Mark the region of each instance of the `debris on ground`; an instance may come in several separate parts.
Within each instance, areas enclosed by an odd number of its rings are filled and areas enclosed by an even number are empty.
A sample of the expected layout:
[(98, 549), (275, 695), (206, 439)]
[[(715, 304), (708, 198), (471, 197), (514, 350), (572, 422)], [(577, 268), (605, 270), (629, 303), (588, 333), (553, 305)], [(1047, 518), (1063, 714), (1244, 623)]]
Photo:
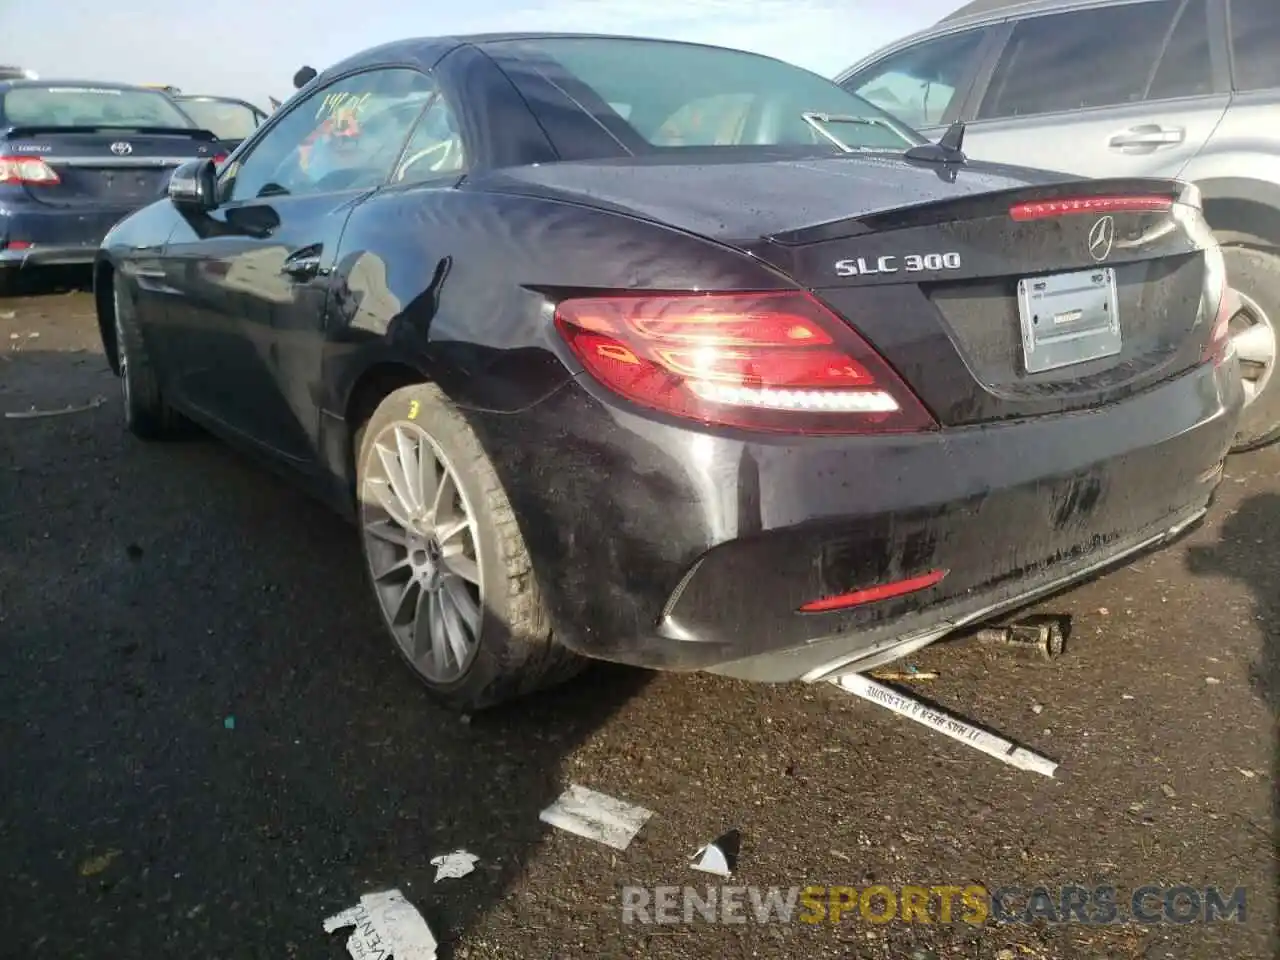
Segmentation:
[(577, 785), (571, 785), (555, 802), (540, 813), (539, 820), (570, 833), (597, 841), (618, 850), (625, 850), (648, 819), (653, 815), (652, 811)]
[(1205, 676), (1205, 683), (1209, 685), (1217, 685), (1221, 683), (1220, 679), (1210, 676)]
[(465, 850), (460, 849), (450, 853), (433, 857), (429, 863), (437, 868), (434, 882), (438, 882), (444, 879), (461, 878), (473, 872), (479, 858)]
[(1028, 619), (1003, 626), (980, 629), (974, 635), (977, 642), (1006, 648), (1010, 651), (1046, 660), (1057, 658), (1064, 652), (1069, 618), (1057, 617), (1037, 617)]
[(438, 944), (427, 923), (414, 906), (407, 901), (398, 889), (362, 895), (359, 905), (326, 919), (322, 926), (327, 934), (346, 927), (356, 927), (345, 944), (353, 960), (435, 960)]
[(106, 403), (106, 397), (97, 397), (90, 403), (79, 406), (71, 406), (58, 410), (40, 410), (32, 409), (27, 411), (11, 412), (5, 412), (6, 419), (32, 419), (59, 416), (90, 411), (96, 409)]
[(103, 873), (123, 851), (112, 849), (100, 855), (85, 860), (79, 867), (79, 874), (83, 877), (91, 877)]
[(228, 715), (224, 717), (223, 724), (225, 730), (234, 730), (236, 725), (236, 719), (234, 715)]
[(1012, 766), (1052, 778), (1059, 764), (996, 735), (880, 684), (869, 677), (858, 673), (852, 673), (835, 678), (830, 681), (841, 689), (924, 725)]
[(16, 318), (16, 311), (0, 311), (0, 320), (10, 320)]
[(694, 861), (691, 865), (693, 869), (725, 878), (730, 877), (736, 868), (741, 842), (741, 834), (739, 830), (731, 829), (712, 842), (703, 847), (695, 854)]
[(875, 671), (869, 674), (874, 679), (885, 682), (903, 682), (928, 681), (937, 679), (939, 674), (935, 672), (921, 671), (902, 672), (884, 671)]
[(1165, 796), (1170, 799), (1175, 799), (1177, 795), (1173, 787), (1166, 783), (1161, 785), (1160, 789)]

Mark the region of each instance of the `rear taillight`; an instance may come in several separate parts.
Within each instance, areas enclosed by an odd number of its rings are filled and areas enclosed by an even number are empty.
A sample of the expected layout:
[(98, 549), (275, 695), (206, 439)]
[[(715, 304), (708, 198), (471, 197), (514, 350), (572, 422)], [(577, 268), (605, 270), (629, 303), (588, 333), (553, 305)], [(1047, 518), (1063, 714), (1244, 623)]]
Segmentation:
[(1009, 214), (1014, 221), (1027, 221), (1079, 214), (1129, 213), (1169, 211), (1174, 201), (1169, 196), (1137, 195), (1133, 196), (1108, 196), (1065, 198), (1053, 200), (1022, 202), (1010, 207)]
[(1208, 340), (1202, 352), (1202, 361), (1220, 364), (1227, 358), (1232, 343), (1230, 335), (1230, 323), (1239, 308), (1239, 297), (1228, 284), (1225, 264), (1221, 250), (1216, 240), (1209, 236), (1204, 250), (1205, 288), (1206, 311), (1213, 309), (1213, 320)]
[(41, 158), (24, 156), (0, 156), (0, 183), (32, 185), (56, 185), (61, 181), (56, 172)]
[(215, 166), (220, 165), (230, 156), (226, 153), (218, 153), (213, 156), (213, 161)]
[(868, 433), (934, 429), (935, 420), (881, 357), (846, 324), (806, 293), (699, 294), (571, 299), (559, 303), (555, 315), (557, 329), (591, 376), (608, 388), (639, 405), (710, 424), (799, 433)]

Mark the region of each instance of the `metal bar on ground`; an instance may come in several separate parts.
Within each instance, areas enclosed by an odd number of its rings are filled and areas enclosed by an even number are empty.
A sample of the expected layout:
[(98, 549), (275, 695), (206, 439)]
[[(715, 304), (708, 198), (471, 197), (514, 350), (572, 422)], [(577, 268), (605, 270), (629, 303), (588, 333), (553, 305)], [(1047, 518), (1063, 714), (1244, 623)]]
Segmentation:
[(931, 707), (859, 673), (850, 673), (830, 680), (841, 689), (926, 726), (1012, 766), (1053, 778), (1058, 764), (994, 734), (976, 727), (965, 721)]

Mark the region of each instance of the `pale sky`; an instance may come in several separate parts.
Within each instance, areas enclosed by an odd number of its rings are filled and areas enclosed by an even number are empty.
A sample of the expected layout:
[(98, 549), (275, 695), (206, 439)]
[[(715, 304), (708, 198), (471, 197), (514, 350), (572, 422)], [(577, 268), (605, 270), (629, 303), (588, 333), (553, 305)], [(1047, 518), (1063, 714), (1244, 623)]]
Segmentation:
[(282, 99), (292, 92), (291, 75), (305, 63), (321, 69), (368, 46), (405, 37), (513, 30), (565, 30), (657, 36), (718, 44), (762, 52), (830, 76), (888, 41), (935, 22), (961, 4), (963, 0), (452, 0), (222, 0), (196, 4), (164, 0), (59, 0), (51, 5), (19, 0), (0, 0), (0, 63), (34, 69), (44, 78), (176, 84), (183, 92), (240, 96), (268, 110), (267, 95)]

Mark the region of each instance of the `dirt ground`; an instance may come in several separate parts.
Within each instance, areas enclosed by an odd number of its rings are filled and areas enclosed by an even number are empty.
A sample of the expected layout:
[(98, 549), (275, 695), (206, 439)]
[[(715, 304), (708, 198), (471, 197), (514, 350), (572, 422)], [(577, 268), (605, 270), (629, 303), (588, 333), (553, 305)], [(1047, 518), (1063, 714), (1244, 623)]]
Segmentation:
[[(149, 446), (123, 433), (117, 387), (101, 353), (91, 299), (72, 275), (0, 304), (0, 412), (101, 405), (52, 417), (0, 419), (0, 770), (0, 900), (8, 909), (4, 939), (25, 956), (344, 958), (344, 934), (325, 935), (321, 922), (370, 891), (400, 887), (441, 939), (441, 957), (906, 958), (1244, 958), (1280, 956), (1277, 909), (1280, 651), (1280, 448), (1234, 457), (1211, 521), (1178, 545), (1075, 591), (1045, 609), (1074, 617), (1067, 655), (1051, 665), (1018, 661), (966, 640), (940, 644), (910, 659), (939, 679), (912, 685), (930, 698), (1062, 762), (1056, 780), (1017, 771), (828, 686), (771, 688), (700, 676), (661, 676), (601, 667), (566, 688), (467, 722), (433, 708), (395, 657), (364, 589), (354, 531), (268, 473), (211, 439)], [(1122, 918), (1136, 887), (1246, 888), (1243, 923), (871, 923), (854, 911), (839, 923), (623, 924), (621, 887), (719, 883), (687, 866), (696, 848), (732, 826), (744, 835), (735, 886), (1117, 886)], [(622, 853), (539, 824), (537, 813), (573, 782), (649, 807), (655, 815)], [(435, 883), (430, 858), (463, 847), (481, 858), (473, 875)]]

